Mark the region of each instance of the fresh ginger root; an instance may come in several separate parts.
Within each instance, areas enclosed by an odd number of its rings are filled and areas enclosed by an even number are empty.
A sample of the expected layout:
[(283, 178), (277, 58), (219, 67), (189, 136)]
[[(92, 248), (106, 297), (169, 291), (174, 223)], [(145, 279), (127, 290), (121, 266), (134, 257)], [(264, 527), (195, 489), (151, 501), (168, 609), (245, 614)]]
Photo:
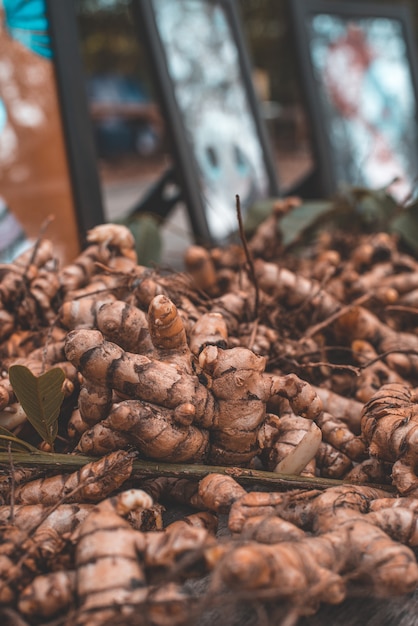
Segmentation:
[(71, 474), (62, 474), (34, 480), (17, 486), (14, 492), (14, 499), (16, 503), (27, 504), (36, 504), (41, 501), (44, 506), (53, 505), (64, 499), (67, 503), (74, 502), (96, 502), (122, 485), (129, 477), (131, 473), (134, 455), (121, 451), (116, 451), (96, 461), (87, 464), (77, 471)]
[[(174, 462), (197, 462), (206, 460), (209, 447), (209, 435), (207, 430), (198, 428), (190, 424), (179, 423), (175, 418), (175, 411), (159, 406), (137, 400), (127, 400), (113, 406), (107, 418), (101, 421), (92, 428), (83, 433), (76, 449), (84, 454), (101, 455), (118, 448), (126, 449), (134, 446), (143, 454), (149, 458)], [(190, 418), (194, 418), (194, 406), (190, 404)], [(179, 405), (178, 409), (182, 409), (184, 405)]]
[[(102, 624), (105, 619), (115, 619), (122, 614), (127, 616), (138, 610), (146, 611), (149, 623), (162, 626), (184, 622), (189, 607), (187, 595), (182, 594), (178, 586), (159, 580), (172, 570), (173, 564), (185, 557), (185, 566), (179, 568), (178, 579), (206, 571), (203, 559), (204, 550), (215, 543), (214, 533), (217, 525), (217, 517), (207, 512), (199, 512), (185, 517), (170, 524), (161, 532), (136, 530), (127, 521), (131, 515), (135, 518), (154, 509), (152, 498), (141, 490), (131, 489), (89, 507), (83, 514), (79, 524), (70, 537), (75, 546), (75, 558), (72, 569), (37, 576), (20, 592), (18, 605), (22, 614), (43, 617), (51, 617), (77, 604), (77, 613), (70, 612), (69, 619), (71, 624)], [(63, 523), (58, 521), (60, 528), (64, 528)], [(176, 609), (173, 616), (171, 609)]]
[(409, 385), (400, 383), (390, 383), (382, 386), (380, 390), (376, 392), (364, 406), (362, 418), (362, 433), (368, 445), (370, 455), (381, 461), (392, 463), (391, 474), (393, 483), (402, 495), (418, 495), (418, 478), (416, 471), (418, 462), (417, 453), (418, 417), (417, 401), (415, 393)]
[[(113, 408), (106, 419), (84, 433), (77, 448), (80, 452), (98, 454), (120, 447), (127, 447), (132, 440), (145, 455), (155, 459), (174, 460), (202, 460), (207, 458), (210, 462), (241, 465), (249, 463), (260, 451), (259, 432), (265, 418), (267, 401), (274, 395), (286, 397), (295, 412), (314, 420), (322, 410), (321, 402), (309, 384), (292, 374), (284, 376), (270, 375), (265, 372), (266, 359), (243, 347), (227, 349), (219, 347), (217, 331), (214, 336), (218, 345), (211, 345), (210, 338), (213, 334), (211, 325), (207, 341), (199, 328), (197, 336), (202, 337), (203, 349), (196, 348), (197, 359), (190, 350), (181, 318), (171, 300), (162, 294), (152, 299), (149, 309), (149, 330), (155, 349), (155, 355), (138, 355), (125, 351), (115, 343), (104, 340), (103, 336), (98, 330), (75, 330), (68, 334), (65, 348), (67, 357), (80, 372), (86, 382), (81, 392), (80, 415), (88, 402), (101, 408), (97, 393), (106, 386), (130, 399)], [(102, 394), (104, 406), (109, 398)], [(85, 422), (94, 420), (87, 414)]]
[[(417, 547), (415, 498), (417, 481), (414, 436), (417, 365), (413, 290), (416, 285), (416, 262), (397, 250), (396, 238), (322, 234), (317, 249), (309, 248), (302, 258), (292, 257), (281, 244), (280, 221), (275, 213), (249, 245), (249, 258), (239, 244), (212, 250), (194, 247), (187, 256), (188, 275), (137, 266), (132, 236), (123, 228), (104, 225), (90, 234), (87, 248), (71, 265), (60, 269), (53, 261), (51, 244), (42, 244), (18, 262), (0, 268), (0, 367), (0, 424), (24, 440), (33, 429), (22, 415), (7, 376), (8, 367), (22, 357), (39, 373), (59, 363), (69, 382), (59, 421), (58, 446), (65, 451), (102, 457), (79, 472), (57, 476), (50, 470), (36, 478), (9, 464), (1, 483), (0, 600), (40, 622), (68, 610), (68, 623), (99, 623), (105, 617), (112, 621), (140, 618), (151, 624), (182, 624), (193, 620), (190, 598), (179, 585), (196, 575), (200, 586), (211, 568), (209, 591), (234, 592), (308, 612), (317, 609), (318, 602), (339, 603), (347, 594), (347, 582), (354, 582), (376, 595), (407, 593), (417, 584), (416, 563), (409, 549)], [(226, 476), (207, 475), (203, 480), (158, 476), (142, 480), (132, 470), (131, 452), (161, 462), (229, 465)], [(283, 474), (289, 468), (318, 490), (251, 493), (231, 477), (260, 469), (281, 472), (277, 482), (293, 480)], [(114, 504), (94, 504), (124, 488), (127, 481), (149, 493), (156, 504), (122, 511)], [(164, 527), (174, 507), (193, 509), (196, 516)], [(107, 571), (112, 557), (116, 564), (109, 595), (101, 586), (101, 566)], [(113, 546), (111, 527), (100, 527), (101, 518), (110, 520), (127, 541)], [(330, 490), (327, 477), (353, 484)], [(40, 500), (57, 509), (42, 522), (46, 506), (38, 509)], [(92, 539), (98, 560), (85, 558)], [(212, 536), (219, 517), (222, 542)], [(396, 492), (397, 498), (388, 497), (382, 485)], [(44, 597), (57, 592), (57, 605)], [(68, 529), (71, 519), (76, 529), (72, 535)]]
[(131, 611), (130, 604), (134, 601), (142, 601), (146, 598), (145, 578), (143, 569), (137, 557), (142, 535), (133, 530), (123, 518), (133, 509), (151, 507), (153, 503), (151, 498), (141, 490), (129, 490), (107, 500), (103, 500), (77, 529), (76, 562), (77, 573), (76, 580), (76, 590), (79, 603), (79, 613), (76, 624), (99, 624), (113, 616), (115, 611), (124, 607), (127, 612)]
[[(245, 545), (231, 543), (222, 550), (208, 549), (207, 558), (217, 575), (228, 587), (269, 592), (288, 598), (303, 611), (316, 610), (318, 601), (338, 603), (346, 596), (346, 578), (373, 589), (374, 593), (381, 596), (408, 593), (414, 589), (418, 581), (418, 568), (413, 551), (397, 541), (407, 541), (415, 546), (416, 534), (411, 534), (411, 515), (401, 517), (402, 503), (399, 504), (399, 515), (385, 513), (391, 509), (391, 500), (384, 491), (367, 487), (341, 486), (325, 490), (297, 491), (286, 493), (249, 492), (234, 498), (230, 506), (229, 529), (247, 539)], [(230, 501), (231, 477), (224, 488), (225, 476), (213, 475), (204, 479), (210, 490), (198, 488), (208, 508), (213, 508), (211, 493), (216, 492), (218, 502), (222, 498), (221, 494), (224, 490), (226, 501)], [(372, 503), (378, 503), (382, 499), (383, 505), (372, 512)], [(262, 540), (262, 544), (254, 542), (255, 537)], [(264, 524), (262, 534), (257, 530)]]

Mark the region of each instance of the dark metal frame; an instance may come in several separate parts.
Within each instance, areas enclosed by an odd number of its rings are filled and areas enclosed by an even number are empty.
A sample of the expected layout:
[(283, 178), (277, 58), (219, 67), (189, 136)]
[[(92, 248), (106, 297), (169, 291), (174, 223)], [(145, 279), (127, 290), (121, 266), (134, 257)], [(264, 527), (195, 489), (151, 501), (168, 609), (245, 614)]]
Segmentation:
[(45, 0), (49, 22), (54, 65), (70, 174), (77, 222), (79, 227), (80, 243), (84, 244), (87, 230), (105, 221), (95, 147), (84, 78), (84, 74), (79, 44), (74, 3), (70, 1)]
[[(150, 57), (150, 62), (156, 82), (155, 86), (161, 102), (161, 107), (168, 123), (173, 146), (174, 166), (174, 176), (181, 188), (181, 196), (187, 206), (193, 230), (197, 241), (214, 243), (214, 237), (209, 228), (205, 215), (205, 203), (199, 187), (199, 171), (191, 143), (188, 139), (182, 115), (177, 102), (172, 81), (169, 74), (163, 42), (160, 37), (151, 0), (133, 0), (133, 6), (140, 36)], [(261, 116), (258, 102), (251, 76), (251, 66), (235, 0), (217, 0), (225, 12), (239, 56), (242, 78), (246, 91), (251, 112), (253, 116), (264, 158), (265, 169), (269, 184), (269, 195), (278, 196), (277, 175), (271, 150)]]
[(337, 191), (339, 182), (334, 169), (333, 149), (328, 139), (328, 132), (327, 119), (321, 106), (320, 95), (316, 84), (311, 60), (309, 34), (305, 26), (308, 18), (317, 14), (323, 13), (350, 18), (354, 20), (370, 17), (385, 17), (399, 21), (402, 25), (416, 101), (418, 102), (418, 69), (411, 14), (407, 6), (387, 5), (357, 1), (343, 3), (326, 0), (288, 0), (290, 14), (299, 64), (301, 72), (302, 86), (305, 96), (307, 113), (309, 118), (313, 143), (313, 151), (316, 164), (316, 181), (315, 187), (317, 194), (326, 196)]

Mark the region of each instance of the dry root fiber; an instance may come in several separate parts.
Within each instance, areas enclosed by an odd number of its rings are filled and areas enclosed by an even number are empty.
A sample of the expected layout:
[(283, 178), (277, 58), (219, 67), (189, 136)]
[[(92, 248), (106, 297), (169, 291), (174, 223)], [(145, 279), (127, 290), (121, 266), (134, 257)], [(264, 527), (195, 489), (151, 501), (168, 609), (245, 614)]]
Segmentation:
[[(163, 272), (137, 265), (133, 238), (127, 228), (109, 223), (91, 230), (86, 249), (69, 265), (60, 269), (53, 255), (53, 243), (43, 240), (11, 264), (0, 266), (0, 441), (4, 441), (0, 497), (0, 606), (33, 626), (53, 620), (63, 624), (185, 625), (196, 622), (219, 602), (239, 608), (242, 598), (279, 624), (314, 614), (324, 605), (338, 605), (356, 589), (377, 597), (408, 596), (418, 585), (417, 561), (418, 459), (416, 454), (418, 366), (416, 330), (417, 261), (402, 249), (396, 237), (383, 234), (353, 238), (340, 233), (321, 237), (301, 258), (283, 254), (278, 218), (299, 203), (294, 198), (278, 202), (275, 212), (248, 242), (247, 252), (236, 244), (212, 250), (194, 246), (186, 252), (184, 273)], [(80, 471), (59, 473), (53, 465), (29, 469), (19, 462), (19, 440), (43, 450), (46, 445), (27, 419), (7, 374), (12, 364), (26, 365), (36, 377), (57, 366), (65, 373), (64, 399), (59, 416), (54, 451), (75, 459), (87, 454)], [(135, 461), (223, 466), (223, 474), (209, 470), (204, 479), (177, 477), (184, 465), (147, 479), (135, 467)], [(244, 487), (238, 480), (243, 470), (257, 476), (257, 469), (281, 478), (281, 488)], [(295, 479), (308, 481), (310, 488), (292, 488)]]

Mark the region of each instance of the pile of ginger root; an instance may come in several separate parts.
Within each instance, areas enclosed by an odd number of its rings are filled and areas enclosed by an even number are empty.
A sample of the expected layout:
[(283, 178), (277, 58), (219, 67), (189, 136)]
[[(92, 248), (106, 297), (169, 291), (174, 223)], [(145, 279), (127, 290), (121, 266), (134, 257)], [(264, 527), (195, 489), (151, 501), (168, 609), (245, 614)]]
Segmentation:
[[(220, 610), (224, 623), (231, 626), (252, 615), (256, 624), (306, 625), (326, 606), (338, 606), (359, 593), (376, 599), (411, 598), (418, 584), (417, 546), (418, 478), (418, 342), (415, 322), (418, 311), (418, 262), (394, 234), (325, 232), (300, 255), (286, 253), (281, 243), (280, 216), (297, 204), (293, 197), (277, 201), (272, 213), (248, 239), (219, 248), (192, 245), (185, 251), (183, 272), (138, 265), (133, 236), (123, 225), (102, 224), (89, 231), (85, 250), (72, 262), (61, 268), (53, 253), (53, 243), (44, 237), (12, 263), (0, 266), (0, 434), (2, 438), (0, 489), (0, 616), (11, 623), (68, 625), (139, 624), (158, 626), (213, 623), (213, 611)], [(53, 450), (31, 426), (7, 375), (12, 365), (25, 365), (36, 377), (56, 367), (64, 371), (63, 399)], [(44, 462), (30, 461), (9, 444), (15, 437), (37, 448)]]

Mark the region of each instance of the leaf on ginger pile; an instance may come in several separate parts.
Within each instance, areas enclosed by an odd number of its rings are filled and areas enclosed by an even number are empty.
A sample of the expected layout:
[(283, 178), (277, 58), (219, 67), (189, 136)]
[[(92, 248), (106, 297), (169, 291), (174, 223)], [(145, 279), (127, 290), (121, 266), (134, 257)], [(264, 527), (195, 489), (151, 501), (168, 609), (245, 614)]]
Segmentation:
[(279, 227), (282, 234), (282, 242), (285, 247), (289, 246), (300, 240), (307, 231), (321, 224), (327, 218), (334, 213), (334, 207), (331, 201), (324, 200), (317, 201), (305, 201), (299, 206), (294, 208), (281, 218), (279, 222)]
[(17, 437), (10, 431), (4, 427), (0, 426), (0, 450), (10, 450), (14, 452), (35, 452), (39, 453), (39, 450), (33, 446), (29, 443), (22, 440)]
[(397, 212), (398, 208), (398, 204), (394, 197), (387, 191), (387, 188), (381, 188), (373, 189), (353, 186), (345, 191), (341, 196), (346, 196), (347, 202), (352, 205), (355, 211), (359, 216), (364, 224), (372, 227), (374, 232), (381, 230), (386, 231), (390, 220)]
[[(303, 201), (301, 205), (294, 207), (287, 213), (283, 217), (279, 218), (277, 227), (281, 234), (282, 238), (282, 242), (285, 247), (289, 246), (300, 240), (308, 230), (316, 226), (333, 214), (334, 210), (334, 206), (332, 202), (328, 200), (319, 200), (317, 201)], [(268, 217), (273, 214), (276, 198), (258, 201), (249, 208), (245, 217), (245, 230), (250, 233), (255, 231), (258, 226)]]
[(118, 222), (128, 227), (135, 239), (135, 248), (138, 259), (138, 264), (147, 266), (151, 266), (161, 262), (162, 243), (162, 239), (160, 231), (160, 223), (156, 217), (147, 213), (133, 213), (133, 214)]
[(62, 387), (65, 377), (63, 370), (59, 368), (54, 368), (37, 377), (26, 367), (22, 365), (14, 365), (9, 368), (9, 378), (15, 394), (22, 406), (29, 421), (43, 439), (52, 446), (58, 431), (58, 417), (64, 397)]
[(244, 221), (245, 230), (248, 232), (252, 232), (267, 218), (273, 213), (273, 208), (278, 198), (269, 198), (267, 199), (260, 200), (249, 206), (247, 210)]
[(418, 201), (415, 201), (414, 203), (404, 208), (390, 223), (390, 231), (398, 233), (412, 249), (414, 253), (418, 253)]

